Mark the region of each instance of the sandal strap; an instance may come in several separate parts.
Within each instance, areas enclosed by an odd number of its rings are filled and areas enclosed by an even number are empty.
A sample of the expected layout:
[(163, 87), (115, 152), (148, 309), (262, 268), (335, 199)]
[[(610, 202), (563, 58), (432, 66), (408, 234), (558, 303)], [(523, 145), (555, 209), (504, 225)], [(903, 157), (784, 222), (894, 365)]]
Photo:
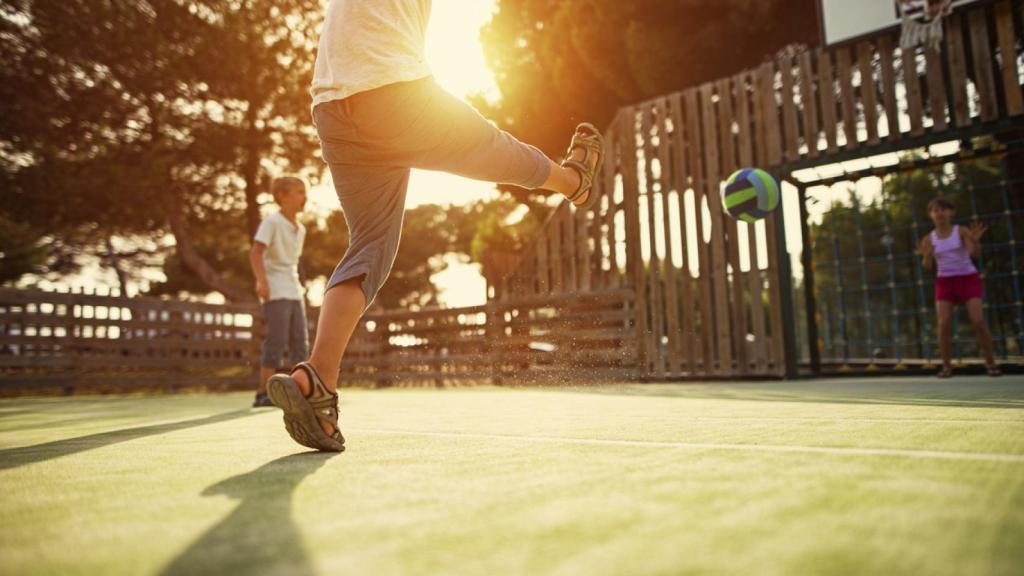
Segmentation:
[(576, 160), (566, 160), (560, 165), (574, 169), (580, 176), (580, 183), (576, 191), (571, 194), (568, 199), (571, 203), (580, 197), (592, 187), (593, 176), (593, 172), (588, 165)]
[(307, 400), (319, 417), (331, 423), (335, 431), (332, 437), (340, 436), (340, 431), (338, 426), (339, 414), (339, 398), (338, 394), (327, 389), (315, 368), (308, 362), (300, 362), (293, 368), (292, 372), (298, 369), (304, 370), (308, 376), (312, 387), (311, 396), (318, 396), (314, 398), (307, 397)]

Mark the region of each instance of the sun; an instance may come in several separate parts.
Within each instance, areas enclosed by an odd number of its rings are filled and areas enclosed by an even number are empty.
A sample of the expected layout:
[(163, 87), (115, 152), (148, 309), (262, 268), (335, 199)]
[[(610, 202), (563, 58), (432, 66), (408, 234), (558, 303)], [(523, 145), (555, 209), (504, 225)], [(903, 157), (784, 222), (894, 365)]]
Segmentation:
[(451, 93), (461, 98), (479, 92), (491, 99), (497, 98), (498, 90), (493, 75), (486, 65), (482, 47), (479, 42), (480, 30), (491, 18), (497, 8), (494, 0), (434, 0), (425, 46), (426, 59), (438, 83)]

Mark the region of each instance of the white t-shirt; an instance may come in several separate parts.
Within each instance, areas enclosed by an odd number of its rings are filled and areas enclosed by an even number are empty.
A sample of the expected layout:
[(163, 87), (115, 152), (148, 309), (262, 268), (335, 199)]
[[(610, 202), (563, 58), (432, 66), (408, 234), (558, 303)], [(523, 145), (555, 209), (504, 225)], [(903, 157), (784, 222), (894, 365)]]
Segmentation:
[(417, 80), (431, 74), (424, 57), (424, 43), (431, 7), (431, 0), (330, 0), (321, 34), (311, 89), (314, 109), (320, 103), (343, 99), (354, 94), (398, 82)]
[(263, 259), (271, 300), (283, 299), (292, 300), (304, 300), (298, 272), (298, 263), (303, 247), (306, 230), (301, 223), (292, 223), (279, 211), (272, 214), (262, 221), (254, 237), (255, 241), (263, 244), (267, 247), (263, 255)]

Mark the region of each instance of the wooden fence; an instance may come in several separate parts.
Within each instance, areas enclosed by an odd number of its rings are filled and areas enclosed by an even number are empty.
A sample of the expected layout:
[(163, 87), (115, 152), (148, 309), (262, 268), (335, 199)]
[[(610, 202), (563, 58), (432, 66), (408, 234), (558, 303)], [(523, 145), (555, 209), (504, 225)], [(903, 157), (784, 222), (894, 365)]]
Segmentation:
[[(255, 386), (260, 347), (265, 330), (260, 309), (257, 305), (214, 305), (166, 300), (0, 288), (0, 387), (39, 385), (63, 387), (156, 387), (171, 388), (212, 386), (248, 389)], [(376, 385), (444, 385), (456, 380), (526, 383), (557, 379), (579, 381), (631, 376), (635, 371), (636, 343), (632, 327), (634, 296), (629, 290), (614, 290), (557, 298), (527, 298), (467, 308), (369, 313), (361, 319), (343, 363), (342, 384), (365, 383)], [(315, 323), (316, 309), (309, 314)]]
[(621, 109), (605, 135), (608, 155), (596, 186), (602, 202), (591, 212), (578, 211), (565, 202), (555, 210), (538, 237), (502, 284), (499, 293), (542, 295), (626, 286), (637, 293), (636, 327), (641, 375), (657, 377), (781, 375), (795, 370), (791, 283), (781, 210), (754, 228), (723, 215), (719, 188), (730, 173), (744, 166), (760, 166), (783, 180), (794, 170), (949, 140), (994, 133), (1024, 113), (1020, 77), (1022, 40), (1019, 3), (1002, 0), (957, 11), (947, 19), (942, 49), (899, 49), (898, 31), (885, 32), (856, 43), (786, 55), (730, 77)]
[(630, 290), (607, 290), (578, 295), (525, 297), (466, 308), (370, 313), (361, 321), (343, 361), (343, 378), (393, 385), (430, 383), (441, 384), (451, 380), (487, 380), (520, 384), (551, 380), (580, 382), (617, 377), (626, 378), (635, 375), (637, 344), (633, 328), (635, 296)]
[(254, 369), (263, 335), (263, 327), (258, 308), (251, 305), (214, 305), (147, 298), (133, 298), (83, 293), (68, 293), (0, 288), (0, 386), (43, 384), (52, 386), (93, 385), (102, 387), (126, 382), (140, 386), (180, 387), (210, 385), (251, 385), (255, 383)]

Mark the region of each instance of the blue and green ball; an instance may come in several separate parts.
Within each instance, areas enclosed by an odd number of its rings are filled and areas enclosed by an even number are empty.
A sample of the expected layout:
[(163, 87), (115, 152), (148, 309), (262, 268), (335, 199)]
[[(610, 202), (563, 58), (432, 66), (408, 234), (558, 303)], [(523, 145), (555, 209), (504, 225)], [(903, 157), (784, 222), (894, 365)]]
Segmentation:
[(758, 168), (743, 168), (732, 174), (727, 180), (723, 196), (723, 205), (728, 214), (735, 218), (751, 224), (769, 215), (778, 206), (780, 197), (778, 184), (770, 174)]

